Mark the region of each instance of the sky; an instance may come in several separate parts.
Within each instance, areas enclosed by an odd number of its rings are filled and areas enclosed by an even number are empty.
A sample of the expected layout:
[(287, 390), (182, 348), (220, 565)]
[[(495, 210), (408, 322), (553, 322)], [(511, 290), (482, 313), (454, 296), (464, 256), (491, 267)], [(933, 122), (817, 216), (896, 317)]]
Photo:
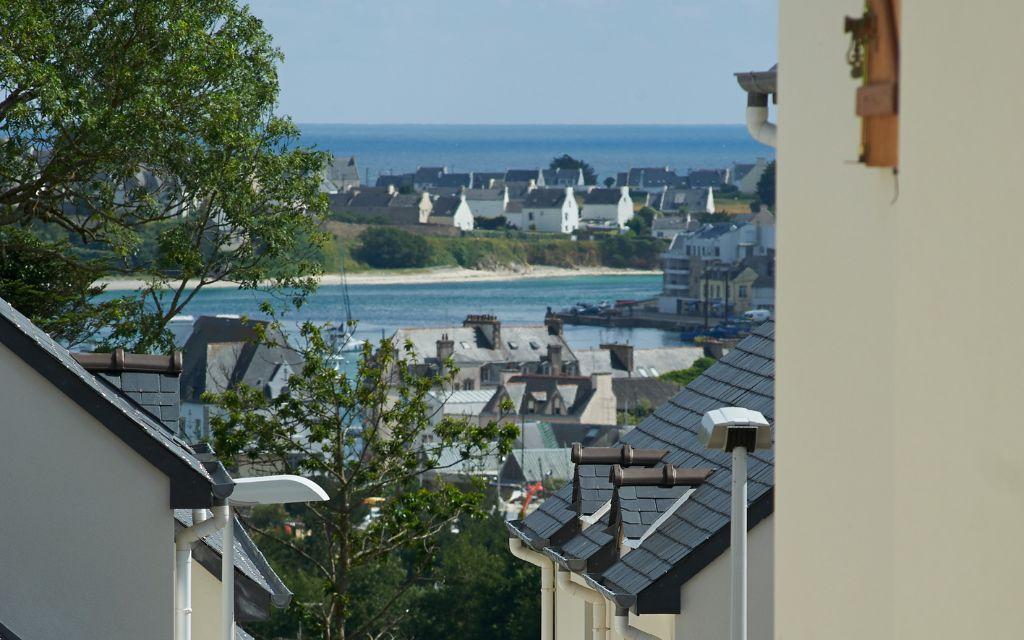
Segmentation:
[(249, 0), (250, 10), (262, 20), (286, 58), (280, 70), (280, 112), (301, 123), (558, 124), (726, 124), (743, 122), (745, 99), (732, 74), (737, 71), (763, 70), (776, 62), (777, 0)]

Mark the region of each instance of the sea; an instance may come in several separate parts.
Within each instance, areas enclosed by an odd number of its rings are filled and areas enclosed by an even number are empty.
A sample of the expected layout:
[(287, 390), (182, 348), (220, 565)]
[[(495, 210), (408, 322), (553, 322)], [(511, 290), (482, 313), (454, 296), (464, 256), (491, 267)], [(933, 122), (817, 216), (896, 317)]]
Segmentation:
[(523, 169), (546, 168), (552, 158), (566, 153), (595, 167), (601, 181), (631, 167), (670, 167), (683, 174), (695, 168), (728, 168), (735, 162), (753, 162), (757, 157), (773, 158), (773, 149), (753, 141), (743, 125), (416, 125), (299, 124), (303, 143), (342, 156), (355, 155), (362, 179), (371, 183), (380, 175), (413, 172), (420, 166), (446, 166), (450, 172), (497, 171), (514, 168)]
[[(547, 309), (560, 310), (578, 303), (652, 298), (661, 291), (661, 276), (644, 274), (561, 277), (485, 282), (449, 282), (426, 284), (353, 285), (348, 287), (351, 312), (357, 323), (356, 339), (376, 341), (400, 328), (459, 326), (468, 314), (492, 314), (508, 325), (542, 324)], [(298, 310), (290, 307), (287, 293), (271, 295), (266, 292), (220, 288), (200, 290), (183, 313), (190, 316), (226, 314), (262, 318), (260, 303), (268, 298), (284, 311), (285, 326), (293, 329), (306, 320), (321, 324), (337, 324), (345, 321), (344, 289), (339, 285), (324, 285)], [(638, 347), (657, 347), (683, 344), (677, 333), (645, 328), (627, 329), (565, 325), (566, 341), (574, 348), (593, 348), (604, 342), (630, 343)], [(190, 322), (173, 322), (172, 327), (180, 344), (188, 337)]]
[[(299, 124), (303, 144), (344, 156), (355, 155), (363, 180), (373, 183), (379, 174), (412, 172), (419, 166), (446, 166), (451, 172), (492, 171), (546, 167), (552, 158), (566, 153), (590, 163), (602, 179), (636, 166), (667, 166), (684, 175), (691, 168), (727, 168), (735, 162), (752, 162), (759, 157), (773, 158), (773, 150), (752, 140), (743, 125), (393, 125)], [(352, 315), (358, 321), (357, 339), (376, 339), (399, 328), (460, 325), (467, 314), (489, 313), (510, 324), (540, 324), (547, 309), (562, 309), (580, 301), (594, 302), (656, 297), (662, 287), (659, 275), (605, 275), (491, 282), (367, 285), (349, 287)], [(592, 348), (603, 342), (628, 342), (642, 348), (682, 344), (676, 333), (652, 329), (612, 329), (566, 326), (566, 338), (573, 348)], [(183, 312), (191, 316), (225, 314), (260, 317), (259, 305), (267, 293), (224, 289), (203, 289)], [(342, 287), (322, 286), (302, 309), (286, 315), (286, 325), (292, 327), (305, 320), (325, 323), (345, 320)], [(172, 323), (180, 341), (188, 336), (188, 323)]]

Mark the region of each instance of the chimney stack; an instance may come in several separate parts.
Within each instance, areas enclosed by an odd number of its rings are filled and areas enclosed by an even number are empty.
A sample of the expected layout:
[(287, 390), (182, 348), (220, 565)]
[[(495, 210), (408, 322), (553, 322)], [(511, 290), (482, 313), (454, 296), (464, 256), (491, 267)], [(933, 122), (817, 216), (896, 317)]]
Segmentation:
[(448, 334), (444, 333), (440, 339), (436, 341), (436, 356), (439, 362), (443, 362), (454, 355), (454, 341), (449, 338)]
[(611, 363), (613, 368), (632, 373), (634, 366), (634, 349), (633, 345), (627, 344), (604, 343), (599, 345), (601, 349), (609, 350), (611, 357)]
[(562, 375), (563, 371), (562, 354), (562, 349), (561, 345), (549, 344), (547, 348), (547, 356), (551, 375)]
[(496, 316), (488, 314), (473, 314), (467, 316), (463, 323), (463, 327), (472, 327), (481, 334), (488, 349), (500, 349), (501, 345), (500, 322)]

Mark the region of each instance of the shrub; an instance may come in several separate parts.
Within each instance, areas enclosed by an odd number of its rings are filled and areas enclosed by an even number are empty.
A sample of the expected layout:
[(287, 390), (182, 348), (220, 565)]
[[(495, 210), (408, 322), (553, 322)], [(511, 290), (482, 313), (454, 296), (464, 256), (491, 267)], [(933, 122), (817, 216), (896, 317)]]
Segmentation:
[(369, 227), (360, 236), (360, 244), (354, 252), (355, 258), (374, 268), (413, 268), (427, 266), (430, 260), (431, 252), (428, 242), (422, 237), (394, 227)]

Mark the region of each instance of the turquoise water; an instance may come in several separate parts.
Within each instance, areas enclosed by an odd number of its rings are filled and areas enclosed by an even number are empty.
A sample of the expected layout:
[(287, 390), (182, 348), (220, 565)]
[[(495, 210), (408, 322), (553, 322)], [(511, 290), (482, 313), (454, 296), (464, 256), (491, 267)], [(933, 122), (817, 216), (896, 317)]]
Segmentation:
[(691, 168), (727, 168), (734, 162), (751, 162), (758, 157), (774, 157), (773, 150), (752, 140), (743, 125), (387, 125), (301, 124), (302, 142), (337, 154), (356, 155), (362, 178), (374, 181), (379, 174), (412, 172), (419, 166), (446, 166), (453, 172), (492, 171), (546, 167), (553, 157), (566, 153), (590, 163), (602, 179), (633, 166), (669, 166), (684, 174)]
[[(357, 337), (378, 339), (382, 332), (389, 333), (399, 328), (459, 325), (466, 315), (474, 313), (491, 313), (507, 324), (540, 324), (548, 307), (560, 309), (581, 301), (597, 302), (602, 300), (639, 299), (657, 296), (661, 287), (661, 277), (657, 275), (628, 275), (624, 276), (591, 276), (519, 280), (515, 281), (421, 284), (358, 285), (348, 287), (353, 315), (358, 321)], [(260, 318), (259, 303), (266, 297), (265, 293), (224, 289), (205, 289), (200, 291), (184, 312), (190, 315), (237, 314)], [(627, 341), (642, 347), (680, 344), (676, 334), (652, 329), (610, 329), (566, 326), (566, 334), (571, 346), (580, 348), (591, 347), (606, 341)], [(341, 286), (322, 286), (303, 308), (287, 316), (293, 321), (311, 320), (321, 323), (341, 321), (345, 317)]]

